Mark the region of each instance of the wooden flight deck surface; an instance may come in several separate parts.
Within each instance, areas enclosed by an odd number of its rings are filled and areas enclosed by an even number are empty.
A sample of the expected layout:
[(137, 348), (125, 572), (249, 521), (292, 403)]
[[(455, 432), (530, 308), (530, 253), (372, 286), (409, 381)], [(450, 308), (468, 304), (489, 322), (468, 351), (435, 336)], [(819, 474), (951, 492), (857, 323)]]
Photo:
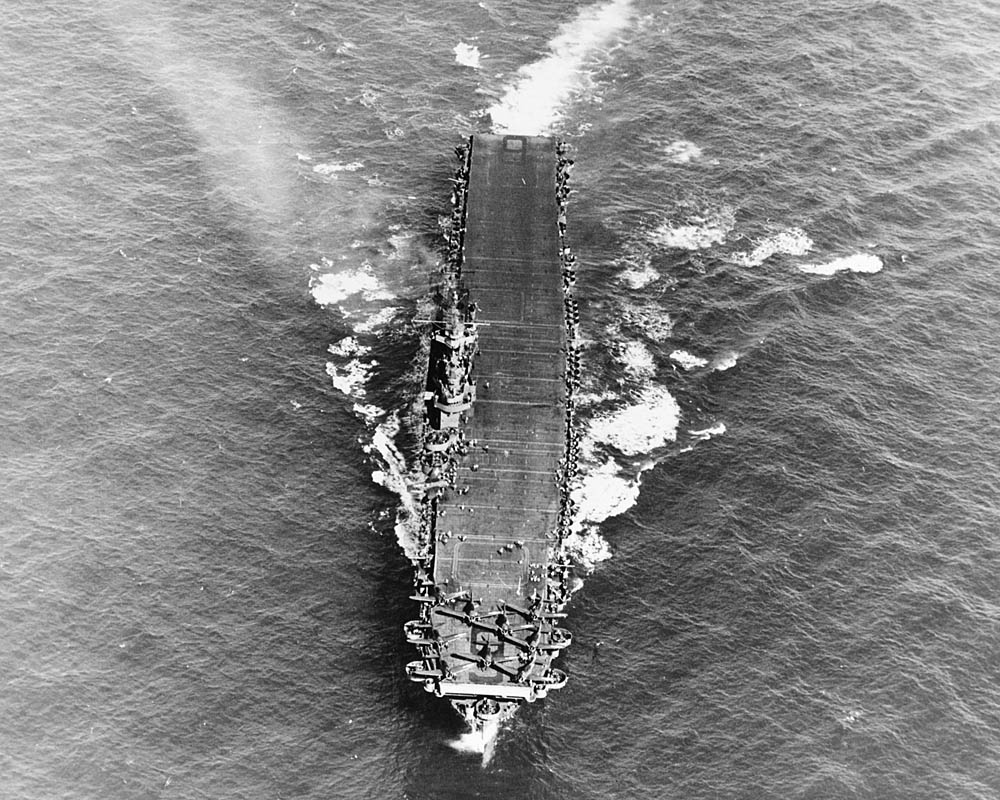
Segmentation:
[(431, 332), (421, 463), (421, 531), (427, 550), (414, 581), (421, 616), (403, 625), (407, 640), (418, 648), (422, 658), (407, 665), (408, 678), (447, 698), (472, 727), (508, 717), (521, 702), (532, 702), (565, 685), (568, 677), (551, 663), (572, 641), (572, 633), (557, 626), (568, 595), (567, 563), (549, 563), (564, 558), (562, 546), (572, 509), (567, 486), (575, 474), (578, 443), (573, 430), (575, 382), (578, 378), (577, 309), (571, 291), (574, 259), (565, 243), (565, 202), (569, 165), (564, 146), (547, 137), (476, 135), (458, 153), (464, 164), (456, 172), (449, 254), (438, 317)]
[(475, 306), (479, 341), (472, 372), (477, 397), (463, 429), (469, 452), (459, 459), (454, 489), (438, 499), (437, 539), (433, 580), (447, 594), (468, 591), (481, 612), (489, 612), (505, 601), (524, 607), (532, 596), (545, 596), (549, 546), (556, 536), (560, 505), (558, 470), (566, 448), (565, 322), (557, 221), (555, 142), (549, 138), (476, 135), (471, 150), (461, 280)]

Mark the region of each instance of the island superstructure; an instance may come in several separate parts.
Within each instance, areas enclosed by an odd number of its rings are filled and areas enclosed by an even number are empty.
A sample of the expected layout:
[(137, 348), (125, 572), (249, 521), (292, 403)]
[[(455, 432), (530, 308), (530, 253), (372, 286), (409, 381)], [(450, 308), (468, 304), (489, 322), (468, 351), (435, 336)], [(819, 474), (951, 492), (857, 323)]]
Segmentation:
[(508, 716), (522, 703), (533, 701), (566, 684), (566, 675), (551, 663), (573, 638), (560, 624), (568, 594), (568, 566), (560, 555), (573, 511), (569, 488), (576, 466), (573, 395), (578, 371), (573, 257), (565, 240), (565, 203), (569, 162), (562, 146), (549, 137), (478, 134), (457, 150), (461, 163), (455, 175), (449, 253), (431, 332), (419, 485), (422, 551), (415, 582), (419, 617), (405, 625), (406, 638), (419, 649), (420, 658), (407, 665), (408, 677), (450, 702), (473, 725)]

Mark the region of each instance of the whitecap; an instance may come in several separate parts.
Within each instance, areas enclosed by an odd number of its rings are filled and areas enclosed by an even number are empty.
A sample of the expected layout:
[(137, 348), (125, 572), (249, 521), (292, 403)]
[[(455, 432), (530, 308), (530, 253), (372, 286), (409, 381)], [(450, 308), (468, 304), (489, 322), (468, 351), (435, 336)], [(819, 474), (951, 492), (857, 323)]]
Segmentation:
[(653, 354), (643, 342), (634, 340), (626, 342), (619, 350), (618, 359), (628, 375), (634, 378), (650, 378), (656, 373), (656, 366)]
[(702, 156), (702, 151), (695, 143), (685, 140), (677, 140), (665, 147), (665, 154), (671, 162), (679, 164), (688, 163)]
[(673, 329), (673, 321), (668, 313), (651, 304), (645, 307), (627, 307), (621, 310), (621, 316), (624, 323), (639, 329), (646, 338), (656, 342), (663, 342), (671, 336)]
[(680, 418), (680, 409), (674, 397), (664, 387), (650, 386), (643, 391), (636, 403), (610, 413), (596, 417), (590, 424), (587, 437), (594, 441), (609, 445), (628, 455), (647, 453), (676, 439), (676, 433)]
[(480, 67), (481, 54), (477, 46), (460, 42), (453, 48), (456, 58), (456, 62), (461, 65), (477, 69)]
[[(315, 301), (320, 305), (335, 305), (356, 294), (361, 294), (366, 301), (391, 299), (394, 295), (382, 287), (372, 271), (369, 264), (359, 268), (337, 273), (327, 273), (312, 277), (310, 281), (310, 290)], [(320, 269), (320, 265), (311, 265), (314, 270)], [(324, 260), (324, 267), (332, 264), (328, 261)]]
[(739, 353), (732, 351), (728, 351), (719, 355), (714, 358), (711, 365), (713, 370), (718, 371), (725, 371), (735, 366), (738, 363)]
[(372, 404), (354, 403), (353, 410), (357, 416), (366, 421), (367, 423), (372, 424), (378, 419), (388, 412), (376, 405)]
[(688, 370), (706, 366), (709, 363), (708, 360), (694, 355), (684, 350), (677, 349), (670, 353), (670, 359), (679, 364), (683, 369)]
[(364, 162), (356, 161), (347, 163), (341, 162), (320, 163), (313, 166), (313, 172), (321, 175), (328, 176), (341, 172), (354, 172), (364, 167)]
[(377, 333), (384, 329), (396, 316), (402, 310), (396, 306), (386, 306), (365, 319), (354, 324), (354, 329), (355, 333)]
[(648, 262), (641, 267), (632, 267), (624, 270), (617, 275), (618, 279), (633, 289), (641, 289), (655, 282), (659, 278), (659, 274)]
[(371, 348), (361, 345), (355, 337), (348, 336), (335, 343), (328, 346), (328, 352), (332, 355), (342, 358), (352, 358), (361, 355), (366, 355), (371, 352)]
[(399, 259), (402, 253), (409, 253), (413, 248), (415, 243), (420, 242), (420, 235), (414, 231), (393, 231), (388, 237), (388, 243), (391, 251), (388, 256), (390, 260)]
[(707, 428), (700, 430), (689, 430), (688, 433), (691, 437), (702, 440), (707, 440), (715, 436), (723, 435), (727, 429), (724, 423), (721, 422)]
[(623, 477), (615, 460), (608, 459), (599, 466), (589, 468), (571, 492), (572, 499), (577, 506), (575, 529), (581, 530), (584, 523), (596, 524), (622, 513), (633, 505), (639, 496), (640, 486), (639, 481), (633, 477)]
[(397, 495), (400, 501), (394, 530), (399, 544), (407, 558), (415, 563), (426, 556), (420, 541), (420, 515), (417, 498), (411, 489), (406, 461), (394, 441), (400, 429), (398, 413), (393, 412), (382, 422), (376, 426), (369, 444), (364, 447), (366, 453), (377, 456), (381, 468), (372, 472), (372, 480)]
[(681, 223), (665, 222), (651, 232), (650, 239), (657, 246), (688, 250), (701, 250), (723, 242), (734, 225), (734, 219), (731, 212), (725, 209), (705, 216), (690, 216)]
[(334, 386), (337, 390), (350, 397), (361, 399), (365, 397), (367, 383), (371, 376), (372, 369), (379, 363), (373, 360), (366, 363), (359, 360), (351, 360), (347, 364), (339, 366), (331, 362), (326, 363), (326, 372), (330, 377)]
[(598, 563), (610, 559), (612, 555), (610, 544), (601, 536), (596, 526), (587, 526), (580, 530), (569, 533), (562, 539), (560, 551), (561, 557), (570, 559), (573, 564), (586, 573), (592, 572)]
[(575, 394), (575, 398), (577, 403), (584, 406), (593, 406), (604, 402), (613, 401), (619, 399), (619, 394), (609, 389), (599, 393), (591, 392), (580, 392)]
[(774, 255), (778, 254), (795, 255), (803, 255), (811, 250), (813, 246), (813, 242), (807, 234), (801, 228), (793, 227), (774, 235), (761, 239), (750, 253), (740, 252), (734, 253), (730, 257), (733, 262), (742, 266), (749, 267), (759, 266)]
[(608, 46), (619, 33), (630, 23), (633, 11), (630, 0), (613, 0), (583, 8), (574, 20), (562, 26), (558, 35), (549, 42), (549, 54), (537, 61), (519, 68), (517, 81), (508, 89), (500, 100), (488, 109), (495, 132), (508, 132), (526, 135), (539, 135), (550, 132), (560, 116), (560, 107), (587, 87), (589, 80), (585, 67), (594, 54)]
[(803, 264), (798, 266), (801, 271), (813, 274), (829, 276), (842, 271), (847, 271), (861, 273), (877, 273), (884, 267), (882, 259), (872, 254), (854, 254), (854, 255), (838, 258), (823, 264)]

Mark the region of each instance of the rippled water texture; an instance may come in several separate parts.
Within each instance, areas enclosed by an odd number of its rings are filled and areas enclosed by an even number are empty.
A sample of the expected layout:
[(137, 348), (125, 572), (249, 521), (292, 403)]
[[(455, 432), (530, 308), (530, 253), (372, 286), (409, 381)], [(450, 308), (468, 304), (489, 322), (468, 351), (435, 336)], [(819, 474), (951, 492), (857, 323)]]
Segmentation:
[[(0, 675), (0, 795), (16, 798), (650, 798), (846, 798), (954, 800), (1000, 796), (1000, 615), (997, 605), (1000, 342), (996, 336), (1000, 138), (1000, 15), (989, 3), (824, 2), (383, 2), (9, 2), (2, 20), (0, 115), (5, 207), (0, 220), (0, 382)], [(501, 732), (490, 765), (461, 748), (461, 725), (447, 706), (404, 680), (410, 568), (393, 527), (399, 498), (371, 479), (399, 490), (398, 459), (408, 455), (407, 414), (421, 372), (419, 336), (441, 253), (454, 146), (470, 132), (528, 127), (568, 139), (576, 157), (569, 219), (582, 317), (587, 474), (580, 486), (579, 557), (593, 567), (567, 610), (575, 644), (561, 659), (568, 687), (523, 710)]]

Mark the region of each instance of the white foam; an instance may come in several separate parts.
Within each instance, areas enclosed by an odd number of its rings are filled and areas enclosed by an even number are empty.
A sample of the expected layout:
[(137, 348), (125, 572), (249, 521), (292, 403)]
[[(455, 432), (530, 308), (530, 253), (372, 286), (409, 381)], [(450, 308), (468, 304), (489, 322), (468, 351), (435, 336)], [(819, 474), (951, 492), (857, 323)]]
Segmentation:
[[(655, 459), (647, 458), (638, 469), (633, 464), (623, 468), (613, 457), (598, 452), (601, 445), (608, 445), (627, 455), (645, 454), (676, 438), (680, 415), (678, 404), (664, 387), (647, 386), (635, 403), (601, 415), (591, 421), (581, 442), (580, 450), (583, 467), (571, 490), (571, 497), (576, 508), (569, 532), (561, 542), (559, 555), (569, 559), (584, 572), (591, 572), (599, 562), (609, 559), (612, 555), (611, 547), (600, 534), (599, 525), (607, 519), (622, 514), (634, 505), (639, 496), (642, 471), (655, 465)], [(599, 395), (581, 395), (576, 399), (583, 404), (621, 399), (613, 393), (604, 392)]]
[(587, 436), (594, 441), (612, 446), (628, 456), (647, 453), (676, 439), (676, 433), (680, 418), (680, 409), (675, 399), (664, 387), (650, 386), (640, 395), (637, 403), (591, 420)]
[(638, 498), (640, 489), (638, 480), (633, 477), (623, 477), (618, 466), (614, 460), (608, 459), (599, 466), (588, 469), (571, 493), (572, 497), (578, 508), (573, 530), (582, 531), (584, 523), (597, 524), (630, 508)]
[[(371, 376), (372, 370), (379, 364), (375, 359), (365, 361), (361, 360), (371, 353), (371, 348), (362, 344), (353, 336), (348, 336), (329, 346), (328, 351), (332, 356), (347, 362), (339, 364), (328, 362), (326, 366), (326, 372), (331, 377), (334, 387), (347, 396), (360, 400), (366, 396), (367, 383)], [(372, 422), (386, 412), (376, 406), (357, 403), (353, 407), (356, 414), (367, 421)]]
[(599, 393), (591, 392), (580, 392), (575, 395), (576, 402), (584, 406), (592, 406), (604, 402), (616, 400), (620, 397), (615, 391), (608, 390)]
[(879, 257), (872, 254), (854, 254), (854, 255), (838, 258), (823, 264), (803, 264), (798, 266), (801, 271), (813, 274), (829, 276), (842, 271), (847, 271), (861, 273), (877, 273), (883, 269), (883, 261)]
[(680, 225), (667, 221), (652, 231), (650, 237), (654, 244), (665, 247), (688, 250), (701, 250), (723, 242), (734, 225), (734, 219), (731, 211), (725, 209), (705, 216), (693, 215), (687, 218)]
[(385, 410), (373, 404), (354, 403), (353, 408), (355, 414), (370, 424), (374, 424), (375, 421), (387, 413)]
[(368, 363), (355, 359), (350, 361), (345, 365), (337, 365), (331, 362), (326, 363), (326, 372), (331, 377), (334, 387), (346, 395), (358, 399), (363, 399), (366, 394), (366, 385), (371, 376), (371, 372), (378, 362), (373, 360)]
[(482, 756), (482, 763), (485, 767), (492, 758), (495, 750), (495, 745), (499, 730), (499, 721), (494, 719), (484, 721), (480, 729), (467, 732), (454, 741), (449, 742), (450, 746), (458, 752), (477, 754)]
[(715, 436), (723, 435), (727, 429), (724, 423), (721, 422), (707, 428), (700, 430), (689, 430), (688, 433), (691, 437), (702, 440), (707, 440)]
[(394, 412), (387, 416), (385, 420), (375, 427), (370, 443), (364, 447), (365, 453), (376, 454), (382, 469), (373, 471), (372, 480), (397, 495), (400, 500), (395, 527), (395, 532), (398, 542), (406, 557), (415, 563), (427, 554), (422, 552), (419, 536), (420, 518), (417, 499), (410, 488), (407, 465), (404, 458), (396, 446), (394, 439), (400, 428), (398, 414)]
[[(387, 300), (393, 298), (393, 294), (385, 289), (379, 282), (373, 273), (370, 265), (366, 264), (361, 267), (336, 273), (326, 273), (314, 276), (310, 279), (310, 291), (315, 301), (320, 305), (336, 305), (357, 294), (361, 294), (365, 301)], [(332, 266), (332, 263), (324, 259), (323, 266)], [(316, 271), (322, 267), (314, 264), (312, 268)]]
[(582, 8), (574, 20), (562, 26), (558, 35), (549, 42), (549, 54), (541, 59), (520, 68), (517, 80), (489, 110), (495, 132), (509, 132), (526, 135), (539, 135), (550, 132), (560, 117), (562, 106), (587, 87), (589, 80), (586, 70), (587, 65), (597, 52), (607, 47), (630, 22), (633, 11), (630, 0), (612, 0)]
[(774, 235), (761, 239), (750, 253), (741, 252), (735, 253), (730, 257), (733, 262), (742, 266), (751, 267), (759, 266), (774, 255), (778, 254), (795, 255), (803, 255), (811, 250), (813, 242), (807, 234), (800, 228), (793, 227)]
[(624, 270), (618, 274), (618, 279), (633, 289), (641, 289), (655, 282), (659, 278), (659, 274), (648, 262), (641, 267), (632, 267)]
[(468, 44), (460, 41), (454, 48), (457, 63), (461, 65), (477, 69), (480, 67), (481, 54), (477, 46)]
[(662, 342), (670, 338), (673, 330), (673, 322), (669, 314), (658, 307), (650, 305), (645, 307), (626, 307), (621, 311), (622, 321), (640, 329), (645, 337), (653, 341)]
[(596, 525), (588, 525), (577, 531), (572, 532), (564, 537), (561, 543), (561, 556), (569, 559), (579, 568), (588, 573), (593, 571), (598, 563), (610, 559), (612, 555), (610, 544), (600, 534)]
[(341, 162), (333, 162), (316, 164), (313, 168), (313, 172), (326, 176), (330, 176), (340, 172), (354, 172), (364, 167), (363, 162), (356, 161), (347, 163)]
[(725, 371), (735, 366), (738, 363), (739, 353), (732, 351), (727, 351), (715, 357), (712, 362), (712, 369), (716, 371)]
[(656, 374), (656, 366), (654, 356), (647, 346), (642, 341), (627, 341), (620, 350), (619, 359), (624, 367), (627, 374), (634, 378), (649, 378)]
[(685, 140), (678, 140), (673, 142), (665, 148), (665, 154), (671, 162), (679, 164), (688, 163), (701, 157), (703, 152), (695, 143)]
[(670, 359), (679, 364), (683, 369), (688, 370), (706, 366), (709, 363), (708, 360), (694, 355), (684, 350), (677, 349), (670, 353)]
[(414, 231), (396, 231), (391, 233), (388, 238), (388, 243), (390, 247), (389, 259), (392, 260), (400, 258), (407, 254), (411, 253), (415, 245), (419, 240), (419, 234)]
[(328, 347), (328, 352), (332, 355), (344, 358), (352, 358), (361, 355), (366, 355), (371, 352), (371, 348), (361, 345), (355, 337), (349, 336), (342, 339)]
[(354, 324), (354, 329), (355, 333), (377, 333), (386, 327), (395, 317), (401, 310), (398, 306), (387, 306), (372, 314), (365, 319)]

